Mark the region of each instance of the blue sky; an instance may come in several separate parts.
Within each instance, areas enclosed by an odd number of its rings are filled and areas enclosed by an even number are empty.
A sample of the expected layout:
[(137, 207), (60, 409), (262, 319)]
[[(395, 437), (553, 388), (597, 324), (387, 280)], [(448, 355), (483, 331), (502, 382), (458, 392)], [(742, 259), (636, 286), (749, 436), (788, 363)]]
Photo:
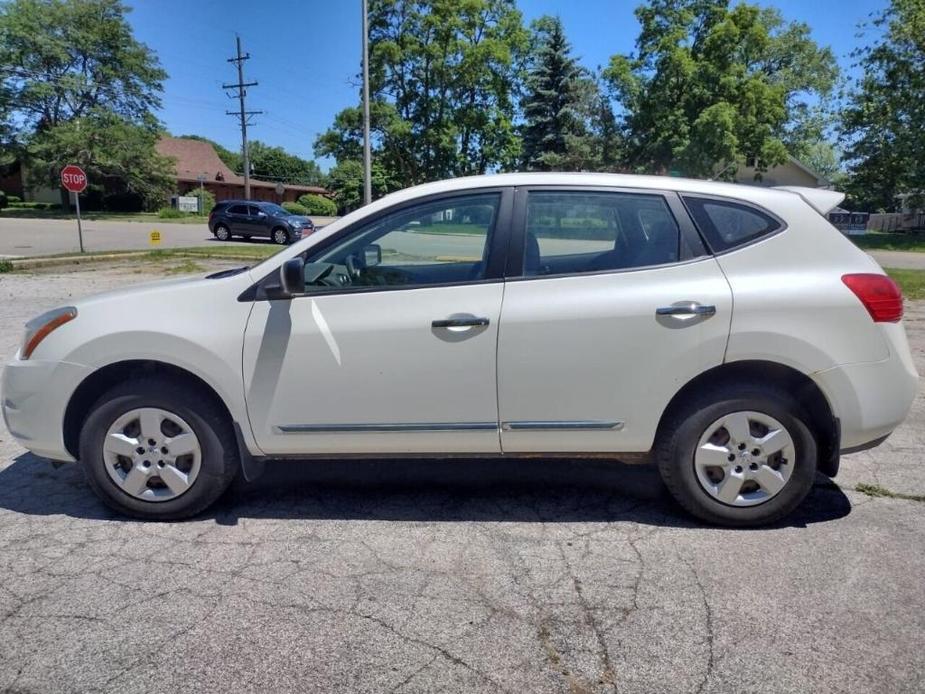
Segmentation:
[[(160, 117), (172, 134), (203, 134), (234, 150), (241, 145), (236, 119), (224, 114), (236, 104), (225, 96), (220, 84), (235, 81), (234, 66), (225, 60), (233, 54), (236, 31), (252, 58), (245, 64), (246, 78), (260, 83), (249, 92), (248, 108), (267, 112), (256, 118), (249, 137), (282, 147), (303, 157), (313, 157), (312, 143), (318, 133), (327, 129), (337, 111), (358, 101), (355, 79), (360, 59), (360, 0), (263, 0), (257, 3), (238, 0), (127, 0), (133, 9), (129, 16), (137, 37), (155, 50), (170, 77), (166, 83)], [(588, 68), (606, 64), (611, 54), (631, 52), (638, 29), (633, 12), (639, 0), (519, 0), (518, 5), (528, 21), (544, 14), (559, 14), (577, 55)], [(857, 24), (886, 5), (886, 0), (758, 0), (779, 7), (786, 18), (808, 22), (818, 43), (832, 47), (843, 68), (850, 69), (850, 52), (866, 39), (858, 36)], [(331, 162), (318, 160), (325, 170)]]

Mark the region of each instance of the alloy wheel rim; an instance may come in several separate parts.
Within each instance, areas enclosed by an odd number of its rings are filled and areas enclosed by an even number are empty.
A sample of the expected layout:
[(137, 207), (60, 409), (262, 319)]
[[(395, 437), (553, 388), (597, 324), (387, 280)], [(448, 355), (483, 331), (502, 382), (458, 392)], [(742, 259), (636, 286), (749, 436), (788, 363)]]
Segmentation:
[(219, 240), (227, 240), (228, 236), (228, 230), (223, 226), (218, 227), (216, 234)]
[(274, 235), (274, 239), (276, 243), (281, 245), (285, 243), (287, 239), (285, 232), (281, 230), (277, 230)]
[(124, 492), (134, 498), (152, 502), (160, 502), (172, 500), (187, 492), (195, 483), (201, 468), (202, 453), (199, 439), (187, 422), (174, 413), (154, 406), (132, 409), (118, 417), (109, 428), (103, 442), (103, 458), (109, 478)]
[(694, 468), (700, 486), (714, 499), (729, 506), (744, 507), (759, 505), (775, 497), (784, 489), (792, 474), (796, 456), (795, 444), (791, 435), (779, 421), (767, 414), (753, 411), (738, 411), (723, 416), (712, 423), (701, 436), (694, 453)]

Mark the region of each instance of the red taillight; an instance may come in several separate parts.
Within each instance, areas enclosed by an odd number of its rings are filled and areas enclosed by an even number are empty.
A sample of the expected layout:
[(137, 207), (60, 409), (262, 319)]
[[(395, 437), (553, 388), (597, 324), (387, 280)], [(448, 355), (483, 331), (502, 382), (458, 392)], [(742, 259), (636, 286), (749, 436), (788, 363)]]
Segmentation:
[(858, 297), (875, 322), (899, 322), (903, 315), (903, 298), (901, 290), (894, 280), (885, 275), (869, 273), (844, 274), (841, 281)]

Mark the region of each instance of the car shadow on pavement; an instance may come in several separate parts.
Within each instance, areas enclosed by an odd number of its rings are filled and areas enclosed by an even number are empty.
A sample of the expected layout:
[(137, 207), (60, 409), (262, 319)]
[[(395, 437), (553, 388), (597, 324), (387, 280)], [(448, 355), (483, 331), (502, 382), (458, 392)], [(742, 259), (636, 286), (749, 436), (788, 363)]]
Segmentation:
[[(211, 518), (220, 525), (236, 525), (240, 519), (373, 520), (416, 522), (609, 522), (626, 521), (658, 526), (701, 527), (669, 497), (653, 465), (630, 465), (606, 460), (507, 460), (415, 459), (411, 460), (289, 461), (268, 464), (265, 474), (254, 482), (237, 481), (222, 499), (198, 518)], [(84, 519), (132, 522), (104, 507), (86, 484), (76, 464), (55, 465), (26, 452), (0, 473), (0, 508), (30, 516), (61, 515)], [(851, 503), (838, 486), (820, 475), (808, 498), (796, 512), (775, 527), (799, 527), (842, 518), (851, 512)]]

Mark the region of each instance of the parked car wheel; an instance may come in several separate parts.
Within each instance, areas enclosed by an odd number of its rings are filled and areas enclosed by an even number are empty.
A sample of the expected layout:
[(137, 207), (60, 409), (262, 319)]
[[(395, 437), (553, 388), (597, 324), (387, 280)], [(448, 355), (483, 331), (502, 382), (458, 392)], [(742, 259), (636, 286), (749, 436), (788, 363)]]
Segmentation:
[(685, 509), (703, 520), (726, 526), (747, 526), (771, 523), (785, 516), (798, 506), (811, 489), (816, 472), (817, 450), (815, 439), (806, 423), (809, 419), (795, 400), (783, 391), (740, 386), (727, 386), (689, 399), (673, 413), (671, 423), (660, 432), (655, 451), (660, 473), (670, 492)]
[(128, 381), (113, 388), (99, 399), (84, 424), (80, 439), (80, 459), (88, 483), (106, 504), (115, 510), (139, 518), (170, 520), (193, 516), (212, 504), (226, 489), (237, 473), (239, 461), (235, 435), (225, 412), (206, 394), (178, 380), (146, 377)]
[(273, 230), (272, 235), (274, 243), (281, 245), (287, 245), (290, 241), (290, 237), (288, 232), (285, 228), (278, 227)]
[(215, 227), (214, 234), (217, 239), (221, 241), (227, 241), (231, 239), (231, 235), (230, 230), (225, 224), (220, 224)]

